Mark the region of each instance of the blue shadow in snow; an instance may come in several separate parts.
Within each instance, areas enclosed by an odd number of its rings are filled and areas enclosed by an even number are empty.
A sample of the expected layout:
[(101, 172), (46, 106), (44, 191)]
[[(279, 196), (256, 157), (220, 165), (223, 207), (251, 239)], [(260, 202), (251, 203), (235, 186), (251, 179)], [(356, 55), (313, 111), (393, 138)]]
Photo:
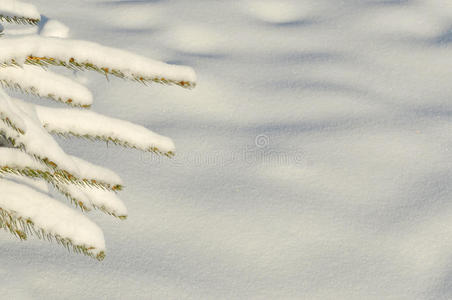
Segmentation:
[(452, 27), (450, 27), (450, 28), (435, 38), (433, 39), (432, 43), (436, 45), (446, 45), (452, 43)]

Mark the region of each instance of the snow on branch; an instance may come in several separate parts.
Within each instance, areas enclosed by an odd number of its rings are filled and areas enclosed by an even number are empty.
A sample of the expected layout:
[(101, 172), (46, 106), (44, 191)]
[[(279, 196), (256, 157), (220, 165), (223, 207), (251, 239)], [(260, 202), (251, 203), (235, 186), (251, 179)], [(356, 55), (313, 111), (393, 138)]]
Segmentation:
[(170, 157), (174, 155), (175, 148), (174, 144), (170, 138), (159, 135), (149, 130), (142, 126), (125, 121), (104, 116), (91, 111), (51, 108), (40, 106), (36, 106), (36, 112), (38, 117), (43, 125), (49, 132), (63, 135), (64, 136), (74, 136), (92, 139), (96, 139), (114, 143), (123, 146), (156, 153), (162, 154)]
[(119, 190), (122, 188), (122, 182), (120, 178), (111, 171), (101, 167), (97, 167), (80, 159), (67, 155), (60, 147), (54, 139), (46, 131), (42, 126), (36, 114), (35, 106), (24, 102), (20, 100), (11, 98), (16, 108), (22, 112), (22, 118), (26, 127), (26, 131), (21, 134), (6, 130), (6, 126), (0, 127), (0, 131), (5, 135), (15, 148), (20, 148), (53, 170), (53, 176), (58, 178), (60, 181), (67, 182), (84, 186), (86, 185), (104, 189)]
[[(49, 196), (49, 186), (53, 187), (84, 211), (95, 209), (122, 219), (127, 218), (127, 209), (122, 201), (117, 197), (116, 192), (122, 189), (122, 180), (116, 173), (73, 156), (66, 154), (51, 135), (53, 133), (65, 136), (74, 136), (95, 140), (101, 140), (128, 147), (170, 156), (174, 155), (175, 147), (171, 139), (153, 132), (142, 126), (98, 114), (90, 111), (49, 108), (28, 103), (8, 96), (0, 86), (0, 167), (0, 227), (25, 240), (31, 234), (43, 239), (54, 240), (69, 249), (103, 260), (105, 253), (105, 244), (102, 231), (92, 222), (80, 213), (73, 210)], [(110, 75), (146, 84), (157, 83), (192, 88), (196, 87), (196, 75), (191, 67), (172, 65), (157, 61), (125, 51), (107, 47), (91, 42), (30, 35), (2, 38), (0, 50), (0, 84), (4, 87), (41, 97), (47, 98), (80, 108), (90, 107), (93, 101), (92, 94), (83, 86), (67, 78), (38, 67), (61, 66), (74, 70), (89, 70), (98, 72), (106, 76)], [(40, 21), (40, 14), (34, 6), (14, 0), (0, 0), (0, 20), (35, 25)]]
[(73, 40), (54, 38), (47, 38), (36, 36), (26, 36), (28, 37), (3, 38), (4, 45), (0, 49), (0, 66), (7, 66), (28, 64), (44, 66), (51, 65), (62, 66), (73, 69), (84, 69), (96, 71), (106, 75), (113, 75), (122, 78), (137, 81), (143, 83), (149, 83), (153, 82), (171, 85), (178, 85), (185, 88), (193, 88), (196, 84), (196, 75), (192, 68), (185, 66), (172, 65), (157, 61), (125, 51), (104, 46), (91, 42), (79, 40)]
[(0, 118), (8, 127), (13, 129), (20, 134), (24, 134), (26, 126), (24, 121), (21, 116), (19, 111), (12, 102), (9, 96), (0, 88)]
[(105, 213), (121, 219), (127, 219), (127, 209), (123, 202), (118, 197), (115, 192), (104, 190), (88, 187), (82, 187), (63, 183), (59, 183), (56, 188), (79, 207), (85, 210), (97, 209)]
[(79, 177), (90, 182), (95, 184), (89, 185), (97, 187), (96, 184), (100, 184), (102, 189), (106, 188), (114, 191), (118, 191), (122, 189), (122, 179), (113, 171), (107, 168), (99, 166), (84, 160), (77, 157), (68, 155), (68, 156), (75, 164), (78, 170)]
[(51, 182), (58, 179), (53, 179), (54, 176), (49, 168), (38, 161), (34, 159), (26, 153), (18, 149), (4, 147), (0, 147), (0, 174), (12, 174), (30, 177), (31, 178), (40, 178), (45, 180)]
[[(66, 180), (60, 176), (47, 166), (21, 150), (13, 148), (0, 147), (0, 174), (9, 175), (11, 174), (31, 178), (42, 179), (49, 183), (58, 191), (68, 198), (76, 206), (82, 209), (82, 211), (88, 211), (93, 208), (97, 208), (111, 215), (122, 218), (127, 215), (127, 210), (120, 200), (116, 196), (114, 192), (101, 189), (85, 188), (68, 184)], [(72, 157), (80, 171), (81, 175), (88, 178), (96, 178), (95, 180), (102, 182), (103, 181), (116, 182), (116, 190), (122, 184), (121, 179), (113, 171), (90, 163), (76, 157)]]
[(50, 190), (49, 191), (49, 186), (47, 182), (43, 180), (34, 178), (26, 177), (20, 175), (10, 174), (0, 174), (1, 178), (4, 178), (15, 182), (20, 184), (24, 184), (35, 189), (36, 190), (46, 194), (49, 194)]
[(0, 21), (14, 22), (20, 24), (27, 24), (36, 25), (40, 20), (40, 15), (38, 11), (34, 5), (14, 0), (0, 0)]
[(69, 105), (87, 108), (91, 106), (93, 99), (91, 92), (84, 86), (68, 78), (55, 73), (31, 66), (23, 66), (22, 68), (14, 66), (12, 67), (0, 68), (0, 83), (5, 87), (20, 91), (24, 93), (32, 94), (41, 97), (45, 97), (56, 101), (65, 103)]
[(54, 240), (68, 249), (80, 253), (102, 260), (105, 256), (105, 243), (102, 231), (98, 226), (83, 215), (75, 211), (54, 199), (25, 185), (19, 184), (9, 180), (4, 179), (0, 179), (0, 189), (2, 192), (2, 197), (0, 197), (0, 226), (21, 239), (27, 239), (28, 235), (35, 235), (41, 239)]

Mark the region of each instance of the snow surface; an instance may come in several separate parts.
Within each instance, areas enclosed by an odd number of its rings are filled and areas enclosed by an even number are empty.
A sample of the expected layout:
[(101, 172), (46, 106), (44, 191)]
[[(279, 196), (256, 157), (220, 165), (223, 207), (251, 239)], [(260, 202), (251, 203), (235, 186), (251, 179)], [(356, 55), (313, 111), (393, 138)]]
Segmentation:
[(67, 38), (69, 35), (69, 29), (67, 26), (60, 22), (56, 20), (48, 20), (43, 27), (40, 33), (40, 35), (48, 37)]
[[(83, 73), (94, 96), (93, 111), (136, 122), (175, 140), (178, 154), (172, 159), (87, 141), (58, 140), (66, 151), (105, 166), (121, 174), (127, 188), (120, 194), (128, 209), (128, 221), (118, 221), (94, 212), (89, 215), (104, 231), (109, 251), (103, 263), (65, 252), (61, 247), (40, 241), (20, 242), (6, 233), (0, 236), (1, 296), (10, 299), (450, 299), (452, 289), (452, 186), (452, 135), (451, 131), (452, 103), (452, 3), (442, 0), (309, 0), (251, 1), (209, 1), (193, 0), (127, 1), (107, 0), (72, 1), (34, 0), (41, 13), (68, 26), (74, 39), (85, 39), (165, 61), (192, 66), (200, 77), (194, 91), (155, 85), (147, 87), (115, 79), (107, 81), (98, 74)], [(199, 34), (206, 33), (214, 39), (205, 42)]]

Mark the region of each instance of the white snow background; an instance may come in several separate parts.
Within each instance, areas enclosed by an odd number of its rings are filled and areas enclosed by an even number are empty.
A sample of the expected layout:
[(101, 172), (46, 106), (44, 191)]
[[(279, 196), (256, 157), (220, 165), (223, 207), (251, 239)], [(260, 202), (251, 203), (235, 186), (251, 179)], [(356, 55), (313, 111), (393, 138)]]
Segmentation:
[[(127, 50), (158, 60), (191, 66), (197, 71), (198, 85), (193, 91), (154, 84), (148, 87), (87, 72), (76, 73), (78, 80), (86, 84), (94, 96), (93, 111), (135, 122), (173, 139), (176, 145), (176, 158), (170, 159), (128, 149), (75, 139), (57, 139), (70, 153), (112, 169), (122, 176), (126, 187), (121, 196), (128, 208), (129, 218), (123, 222), (95, 212), (89, 215), (104, 230), (108, 255), (103, 262), (66, 252), (63, 247), (34, 239), (22, 243), (5, 232), (0, 235), (0, 299), (451, 299), (452, 291), (452, 132), (452, 2), (443, 0), (264, 0), (236, 1), (202, 0), (73, 1), (35, 0), (35, 4), (51, 26), (38, 29), (38, 33), (84, 39)], [(31, 26), (5, 26), (5, 32), (32, 32)], [(33, 102), (53, 106), (49, 101), (27, 97)]]

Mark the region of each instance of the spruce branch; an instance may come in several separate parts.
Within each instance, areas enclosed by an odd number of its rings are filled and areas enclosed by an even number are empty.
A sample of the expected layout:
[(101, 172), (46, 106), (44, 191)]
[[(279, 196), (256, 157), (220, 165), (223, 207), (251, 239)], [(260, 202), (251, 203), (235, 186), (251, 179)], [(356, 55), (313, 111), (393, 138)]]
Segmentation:
[(14, 123), (11, 120), (7, 115), (7, 113), (0, 111), (0, 120), (1, 120), (9, 127), (15, 131), (20, 134), (24, 134), (25, 131)]
[(25, 25), (38, 25), (38, 24), (40, 21), (40, 19), (31, 18), (27, 17), (19, 16), (12, 16), (0, 14), (0, 21), (5, 21), (9, 23), (13, 23)]
[(0, 227), (10, 232), (17, 237), (24, 240), (30, 235), (34, 235), (41, 239), (56, 242), (75, 252), (84, 254), (101, 260), (105, 255), (105, 245), (102, 232), (99, 227), (82, 214), (77, 212), (45, 194), (23, 184), (6, 179), (0, 179), (0, 188), (9, 197), (0, 197)]
[(90, 108), (93, 101), (92, 93), (84, 86), (64, 76), (59, 75), (55, 73), (47, 71), (39, 67), (25, 66), (20, 67), (12, 66), (13, 67), (0, 68), (0, 83), (3, 87), (24, 93), (44, 98), (46, 98), (75, 107)]
[[(26, 123), (27, 129), (23, 134), (18, 134), (4, 126), (0, 126), (2, 133), (9, 141), (12, 147), (20, 149), (33, 157), (40, 162), (48, 167), (53, 171), (54, 175), (64, 182), (68, 182), (83, 186), (89, 186), (116, 191), (121, 190), (122, 186), (120, 178), (114, 176), (117, 182), (111, 183), (98, 176), (96, 177), (90, 177), (95, 174), (89, 170), (93, 169), (100, 170), (105, 174), (105, 169), (101, 168), (77, 158), (68, 156), (60, 147), (48, 133), (44, 130), (36, 113), (36, 108), (32, 105), (21, 101), (17, 99), (10, 99), (14, 100), (11, 104), (20, 105), (23, 112), (29, 115), (23, 114), (21, 119)], [(51, 151), (46, 151), (34, 143), (39, 136), (40, 144), (46, 144), (47, 150), (54, 149)], [(84, 173), (89, 175), (88, 177), (78, 173), (83, 166)]]
[(56, 187), (57, 190), (69, 199), (78, 207), (85, 211), (90, 211), (91, 209), (95, 209), (112, 216), (124, 220), (127, 218), (127, 211), (125, 207), (114, 192), (71, 185), (63, 183), (58, 183)]
[(93, 253), (94, 246), (82, 245), (75, 244), (71, 238), (62, 236), (48, 232), (44, 229), (37, 226), (35, 224), (31, 218), (26, 218), (19, 216), (14, 212), (0, 207), (0, 227), (22, 240), (27, 240), (30, 235), (35, 236), (42, 240), (46, 240), (50, 242), (54, 241), (64, 247), (69, 251), (86, 255), (101, 261), (105, 258), (105, 252), (101, 251), (98, 253)]
[[(92, 187), (106, 190), (119, 191), (123, 189), (122, 184), (112, 183), (114, 184), (98, 179), (80, 178), (66, 170), (61, 168), (54, 162), (37, 154), (31, 153), (24, 144), (14, 144), (14, 140), (8, 139), (13, 142), (13, 146), (17, 149), (21, 150), (32, 156), (32, 157), (46, 166), (52, 170), (51, 176), (57, 181), (60, 182), (72, 184), (84, 187)], [(46, 174), (37, 173), (39, 178), (46, 179)], [(31, 175), (33, 173), (28, 173)]]
[(5, 21), (11, 23), (23, 24), (36, 25), (40, 22), (41, 17), (38, 11), (34, 5), (16, 0), (0, 0), (0, 21)]
[(67, 198), (75, 207), (79, 208), (84, 212), (88, 212), (95, 208), (105, 213), (124, 220), (127, 216), (125, 209), (121, 202), (119, 211), (117, 203), (120, 200), (116, 197), (115, 192), (95, 189), (95, 190), (70, 183), (58, 176), (45, 166), (36, 161), (31, 161), (32, 158), (25, 153), (16, 153), (20, 150), (12, 149), (1, 149), (0, 155), (7, 155), (16, 152), (15, 154), (23, 154), (15, 159), (9, 159), (11, 165), (0, 165), (0, 175), (6, 176), (11, 175), (22, 176), (30, 178), (43, 180), (53, 186), (56, 190)]
[[(44, 158), (38, 154), (29, 151), (26, 145), (22, 143), (17, 143), (17, 140), (10, 136), (11, 131), (0, 130), (0, 134), (5, 137), (17, 151), (21, 150), (26, 155), (48, 168), (48, 170), (37, 167), (34, 163), (32, 167), (27, 166), (25, 161), (17, 169), (13, 166), (0, 166), (0, 172), (7, 173), (20, 173), (20, 175), (27, 176), (33, 178), (42, 178), (50, 183), (57, 182), (73, 184), (84, 187), (92, 187), (107, 190), (118, 191), (122, 190), (123, 187), (121, 183), (116, 183), (108, 182), (100, 178), (86, 178), (77, 176), (68, 171), (61, 168), (54, 162), (50, 160), (46, 157)], [(0, 148), (2, 151), (9, 150), (6, 148)]]
[[(37, 115), (43, 126), (48, 132), (59, 135), (66, 138), (71, 136), (88, 139), (94, 141), (98, 140), (113, 143), (124, 147), (137, 149), (148, 152), (164, 155), (168, 157), (174, 156), (174, 144), (171, 139), (153, 132), (146, 128), (126, 121), (104, 116), (91, 111), (54, 108), (50, 108), (36, 105), (36, 111)], [(91, 124), (102, 124), (103, 126), (95, 128)]]
[(87, 212), (91, 211), (92, 207), (91, 205), (78, 198), (76, 195), (71, 194), (69, 190), (65, 188), (66, 184), (57, 182), (56, 181), (53, 185), (56, 190), (61, 194), (71, 201), (71, 202), (75, 207), (80, 208), (82, 212)]
[[(66, 180), (49, 170), (45, 170), (35, 169), (31, 167), (25, 167), (21, 168), (8, 166), (0, 166), (0, 175), (13, 175), (22, 176), (35, 179), (41, 179), (52, 185), (54, 188), (68, 199), (70, 200), (73, 205), (79, 208), (84, 212), (90, 211), (91, 209), (90, 205), (79, 199), (74, 195), (71, 194), (68, 190), (63, 188), (63, 187), (69, 183)], [(71, 184), (80, 184), (77, 182), (69, 182)]]
[[(122, 189), (122, 181), (114, 172), (66, 154), (50, 134), (109, 142), (126, 147), (152, 152), (170, 157), (174, 156), (174, 145), (171, 139), (157, 134), (144, 127), (129, 122), (107, 117), (89, 111), (48, 108), (27, 103), (8, 97), (0, 87), (0, 166), (0, 189), (7, 197), (0, 197), (0, 226), (22, 240), (31, 235), (51, 241), (55, 241), (70, 250), (102, 260), (105, 256), (105, 244), (101, 230), (81, 213), (69, 208), (50, 197), (31, 188), (36, 182), (25, 180), (29, 178), (40, 180), (38, 189), (47, 192), (48, 183), (84, 212), (95, 209), (121, 219), (127, 218), (127, 209), (115, 192)], [(75, 82), (51, 72), (47, 72), (49, 66), (59, 66), (74, 70), (90, 70), (104, 75), (107, 79), (111, 76), (147, 84), (154, 83), (179, 86), (190, 89), (196, 87), (196, 75), (190, 67), (171, 65), (131, 53), (90, 42), (56, 38), (45, 38), (37, 35), (1, 39), (0, 56), (0, 84), (5, 88), (64, 103), (74, 107), (89, 108), (93, 98), (87, 89)], [(14, 0), (0, 0), (0, 21), (37, 25), (41, 16), (34, 6)]]
[(11, 99), (6, 95), (2, 89), (0, 89), (0, 118), (7, 127), (14, 130), (17, 133), (21, 135), (25, 134), (25, 127), (26, 127), (25, 123), (20, 115), (20, 113), (11, 101)]
[(57, 102), (63, 103), (75, 107), (85, 108), (89, 108), (92, 106), (89, 104), (85, 104), (81, 105), (74, 102), (72, 98), (64, 98), (60, 96), (53, 94), (44, 94), (40, 93), (39, 89), (33, 86), (28, 87), (24, 87), (17, 83), (11, 80), (4, 79), (0, 79), (0, 83), (2, 87), (10, 89), (21, 93), (35, 96), (43, 98), (47, 98)]
[[(34, 158), (44, 164), (48, 167), (53, 170), (53, 176), (61, 182), (66, 183), (73, 184), (84, 187), (92, 187), (106, 190), (119, 191), (124, 187), (120, 184), (114, 184), (98, 179), (81, 178), (76, 176), (77, 175), (72, 174), (68, 171), (61, 168), (55, 163), (47, 158), (43, 158), (36, 154), (31, 154)], [(25, 151), (27, 151), (26, 148), (21, 148)]]
[(50, 65), (57, 66), (62, 66), (74, 70), (91, 70), (107, 76), (112, 75), (121, 78), (135, 81), (143, 83), (158, 83), (170, 85), (177, 85), (186, 88), (192, 88), (196, 86), (196, 76), (194, 72), (191, 68), (184, 66), (172, 65), (150, 59), (125, 51), (104, 46), (91, 42), (77, 40), (37, 37), (36, 35), (31, 37), (5, 38), (1, 40), (5, 42), (5, 47), (0, 50), (0, 66), (18, 66), (27, 64), (45, 67)]
[(172, 151), (161, 151), (158, 147), (151, 146), (143, 148), (139, 146), (133, 144), (127, 141), (112, 137), (103, 135), (98, 135), (82, 134), (71, 131), (65, 132), (61, 132), (55, 129), (49, 129), (49, 124), (44, 124), (44, 128), (48, 129), (49, 133), (57, 135), (63, 138), (69, 139), (69, 138), (73, 137), (85, 139), (91, 141), (102, 141), (107, 143), (113, 143), (114, 145), (121, 146), (125, 148), (135, 149), (140, 150), (146, 152), (151, 152), (155, 154), (162, 155), (171, 158), (175, 156), (175, 153)]
[[(29, 54), (25, 60), (25, 64), (26, 64), (44, 67), (53, 66), (61, 66), (72, 70), (79, 71), (87, 70), (96, 72), (106, 76), (108, 80), (108, 75), (112, 75), (116, 77), (141, 83), (146, 85), (152, 83), (156, 83), (166, 85), (176, 85), (185, 88), (191, 89), (195, 87), (197, 83), (183, 80), (177, 80), (156, 76), (148, 76), (138, 73), (130, 73), (124, 72), (119, 69), (114, 69), (104, 66), (98, 66), (91, 62), (81, 62), (72, 57), (65, 61), (51, 57), (39, 57)], [(16, 61), (3, 62), (0, 66), (9, 66), (18, 65)]]

